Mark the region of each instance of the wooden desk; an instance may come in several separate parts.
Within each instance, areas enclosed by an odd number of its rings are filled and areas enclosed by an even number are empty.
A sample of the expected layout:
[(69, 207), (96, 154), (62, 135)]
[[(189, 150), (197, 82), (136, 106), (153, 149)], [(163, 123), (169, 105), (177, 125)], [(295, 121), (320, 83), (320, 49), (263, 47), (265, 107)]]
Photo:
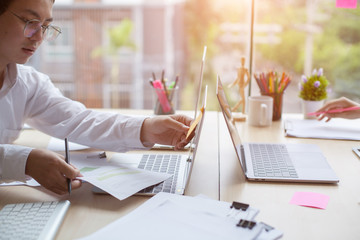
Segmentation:
[[(81, 188), (72, 192), (71, 196), (65, 195), (60, 197), (40, 187), (35, 188), (24, 186), (0, 187), (0, 208), (9, 203), (25, 202), (46, 201), (62, 199), (68, 199), (71, 203), (70, 208), (58, 233), (56, 239), (72, 239), (86, 236), (92, 233), (132, 211), (149, 198), (142, 196), (133, 196), (121, 201), (109, 195), (103, 195), (93, 194), (91, 190), (92, 186), (85, 182)], [(218, 166), (218, 136), (216, 131), (218, 118), (218, 112), (206, 112), (203, 129), (199, 144), (196, 158), (186, 195), (194, 196), (200, 194), (204, 194), (214, 199), (218, 199), (219, 195), (218, 186), (219, 181), (218, 176), (219, 171)], [(46, 148), (50, 137), (35, 130), (24, 130), (16, 143), (37, 148)], [(120, 110), (118, 111), (127, 114), (142, 114), (151, 115), (153, 111)], [(192, 117), (193, 112), (182, 112)]]
[[(262, 128), (249, 126), (247, 122), (236, 123), (242, 140), (248, 142), (305, 143), (317, 144), (321, 149), (340, 180), (338, 184), (281, 183), (259, 182), (251, 182), (246, 180), (242, 172), (237, 158), (223, 117), (220, 112), (219, 117), (220, 192), (220, 199), (224, 201), (239, 201), (247, 203), (261, 210), (256, 219), (269, 224), (284, 232), (283, 239), (360, 239), (360, 159), (352, 151), (352, 147), (359, 146), (360, 142), (354, 141), (289, 138), (284, 136), (283, 121), (273, 122), (271, 127)], [(307, 191), (321, 193), (330, 196), (329, 204), (325, 210), (310, 208), (289, 204), (293, 194), (298, 191)], [(282, 118), (293, 117), (299, 117), (298, 115), (286, 114)]]

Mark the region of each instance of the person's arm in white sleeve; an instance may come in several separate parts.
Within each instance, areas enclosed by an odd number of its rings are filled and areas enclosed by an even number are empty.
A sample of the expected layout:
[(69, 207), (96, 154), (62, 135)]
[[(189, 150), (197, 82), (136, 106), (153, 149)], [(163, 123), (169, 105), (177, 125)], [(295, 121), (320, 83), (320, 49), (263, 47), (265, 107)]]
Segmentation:
[[(37, 89), (37, 93), (36, 101), (31, 102), (29, 106), (32, 110), (27, 121), (30, 125), (52, 136), (62, 139), (66, 137), (71, 141), (92, 147), (107, 150), (121, 152), (137, 149), (142, 149), (151, 147), (155, 143), (173, 145), (177, 149), (181, 148), (186, 141), (183, 139), (192, 119), (182, 115), (149, 117), (141, 116), (130, 116), (114, 113), (94, 111), (86, 108), (80, 103), (64, 97), (53, 85), (48, 79), (45, 79)], [(145, 129), (142, 129), (146, 120), (150, 124), (146, 124)], [(145, 135), (145, 141), (141, 138)], [(151, 127), (146, 127), (147, 125), (151, 125)]]
[(32, 148), (22, 146), (7, 144), (0, 144), (0, 182), (20, 181), (24, 182), (27, 180), (25, 172), (26, 162), (29, 154), (32, 150)]
[(88, 109), (82, 104), (64, 97), (57, 88), (55, 88), (48, 78), (46, 79), (41, 79), (41, 84), (38, 84), (34, 97), (28, 104), (27, 123), (37, 129), (52, 136), (62, 139), (66, 137), (71, 141), (92, 147), (107, 150), (121, 152), (136, 149), (142, 149), (146, 148), (142, 143), (140, 139), (140, 133), (143, 122), (146, 117), (142, 116), (129, 116), (113, 113), (96, 111)]

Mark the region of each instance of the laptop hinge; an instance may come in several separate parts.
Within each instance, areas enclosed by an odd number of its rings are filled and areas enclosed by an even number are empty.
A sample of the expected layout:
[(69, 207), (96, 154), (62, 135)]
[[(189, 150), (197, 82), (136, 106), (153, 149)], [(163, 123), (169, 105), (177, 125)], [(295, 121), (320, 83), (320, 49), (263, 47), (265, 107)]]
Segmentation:
[(242, 144), (240, 147), (241, 160), (240, 158), (241, 163), (241, 167), (242, 167), (245, 173), (247, 173), (247, 168), (245, 158), (245, 152), (244, 147)]

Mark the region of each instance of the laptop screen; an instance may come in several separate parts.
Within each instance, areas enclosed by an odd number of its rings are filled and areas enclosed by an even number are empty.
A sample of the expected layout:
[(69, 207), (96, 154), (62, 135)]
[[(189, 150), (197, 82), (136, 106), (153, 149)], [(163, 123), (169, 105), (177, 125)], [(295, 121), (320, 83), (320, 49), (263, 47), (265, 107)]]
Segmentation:
[(194, 120), (197, 116), (197, 112), (199, 104), (202, 87), (203, 77), (205, 62), (207, 47), (208, 46), (204, 46), (202, 61), (201, 63), (200, 74), (198, 85), (196, 91), (196, 98), (195, 107)]
[(192, 141), (190, 153), (193, 152), (192, 155), (194, 161), (196, 153), (196, 152), (199, 141), (200, 136), (204, 119), (205, 112), (206, 106), (207, 94), (207, 90), (208, 86), (207, 85), (205, 86), (204, 97), (203, 102), (200, 111), (198, 118), (200, 118), (195, 130), (195, 135)]
[[(196, 98), (194, 114), (194, 122), (199, 117), (198, 115), (199, 105), (201, 93), (203, 78), (204, 69), (205, 61), (206, 56), (207, 46), (204, 46), (203, 55), (201, 64), (199, 81), (197, 85), (196, 94)], [(193, 138), (190, 143), (189, 159), (190, 158), (195, 159), (196, 150), (200, 135), (202, 122), (201, 123), (201, 119), (195, 130), (195, 134)], [(203, 103), (200, 114), (201, 114), (203, 120), (203, 117), (206, 105), (207, 93), (207, 85), (205, 88)]]
[(198, 120), (197, 126), (196, 124), (195, 134), (191, 142), (190, 143), (189, 157), (188, 158), (189, 164), (186, 166), (188, 167), (187, 172), (187, 176), (189, 176), (190, 177), (183, 179), (186, 181), (184, 185), (185, 185), (185, 189), (186, 189), (189, 182), (192, 170), (193, 164), (195, 159), (199, 141), (203, 125), (205, 114), (206, 109), (207, 91), (208, 86), (205, 86), (205, 89), (203, 103), (201, 110), (200, 108), (198, 119), (193, 120), (196, 121)]
[(242, 145), (241, 140), (233, 119), (232, 117), (232, 113), (229, 106), (219, 75), (217, 78), (217, 86), (216, 93), (224, 118), (232, 140), (234, 146), (239, 159), (241, 163), (243, 170), (245, 167), (245, 160), (242, 154), (241, 147)]

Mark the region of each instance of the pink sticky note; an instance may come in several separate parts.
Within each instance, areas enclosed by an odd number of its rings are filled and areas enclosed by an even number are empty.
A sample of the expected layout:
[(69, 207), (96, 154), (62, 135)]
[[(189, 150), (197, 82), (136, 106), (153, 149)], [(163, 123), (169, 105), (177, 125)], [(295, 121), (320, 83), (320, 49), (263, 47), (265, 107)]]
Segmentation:
[(336, 0), (336, 7), (339, 8), (351, 8), (353, 9), (357, 7), (357, 0)]
[(310, 207), (322, 209), (326, 209), (329, 199), (329, 196), (324, 195), (322, 194), (310, 192), (295, 192), (290, 202), (292, 204), (308, 207)]

